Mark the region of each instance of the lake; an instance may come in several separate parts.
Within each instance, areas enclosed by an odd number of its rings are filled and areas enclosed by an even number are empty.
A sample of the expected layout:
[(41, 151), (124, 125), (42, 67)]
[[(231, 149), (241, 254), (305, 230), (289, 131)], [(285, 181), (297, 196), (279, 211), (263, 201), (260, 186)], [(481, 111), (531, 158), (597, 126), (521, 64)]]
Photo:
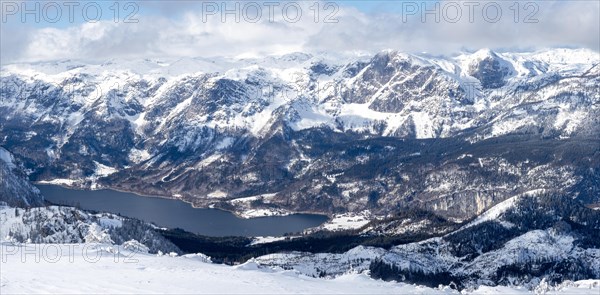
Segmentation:
[(285, 216), (262, 217), (249, 219), (242, 219), (231, 213), (223, 210), (194, 208), (189, 204), (179, 200), (140, 196), (132, 193), (121, 192), (107, 189), (90, 191), (67, 188), (55, 185), (38, 185), (37, 186), (47, 200), (55, 204), (71, 206), (76, 204), (82, 209), (113, 213), (142, 220), (153, 223), (161, 227), (174, 228), (180, 228), (190, 232), (208, 236), (280, 236), (285, 233), (298, 232), (308, 228), (318, 226), (327, 220), (327, 216), (312, 214), (296, 214)]

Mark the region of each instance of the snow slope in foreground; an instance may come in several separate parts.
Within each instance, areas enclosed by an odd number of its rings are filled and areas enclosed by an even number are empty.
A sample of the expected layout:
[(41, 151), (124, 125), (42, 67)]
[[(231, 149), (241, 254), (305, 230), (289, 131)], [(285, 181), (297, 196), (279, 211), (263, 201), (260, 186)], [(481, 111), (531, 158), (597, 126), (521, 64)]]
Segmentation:
[[(77, 244), (60, 245), (54, 244), (36, 245), (32, 244), (17, 246), (2, 244), (1, 257), (2, 257), (0, 287), (2, 294), (17, 293), (155, 293), (234, 293), (257, 294), (274, 293), (278, 294), (297, 293), (307, 293), (332, 294), (337, 293), (392, 294), (448, 293), (452, 290), (437, 290), (409, 285), (392, 283), (374, 280), (363, 274), (349, 274), (331, 280), (319, 279), (303, 276), (290, 271), (277, 271), (258, 267), (253, 261), (236, 267), (206, 263), (203, 256), (188, 255), (179, 257), (149, 255), (129, 252), (123, 249), (118, 249), (122, 255), (112, 253), (107, 249), (117, 249), (116, 246), (103, 245)], [(57, 258), (58, 249), (64, 254)]]
[[(398, 283), (376, 281), (363, 274), (348, 274), (332, 279), (319, 279), (303, 276), (290, 271), (276, 270), (261, 268), (252, 261), (236, 267), (208, 263), (203, 255), (188, 255), (179, 257), (163, 256), (135, 253), (108, 245), (76, 244), (38, 244), (18, 245), (2, 244), (0, 248), (1, 263), (0, 272), (0, 290), (1, 294), (22, 293), (168, 293), (228, 293), (263, 294), (268, 293), (287, 294), (291, 293), (348, 294), (458, 294), (449, 288), (434, 289)], [(560, 289), (557, 293), (572, 294), (598, 294), (600, 290), (600, 281), (586, 281), (581, 283), (577, 282)], [(528, 293), (524, 289), (482, 287), (474, 292), (479, 294), (512, 293)]]

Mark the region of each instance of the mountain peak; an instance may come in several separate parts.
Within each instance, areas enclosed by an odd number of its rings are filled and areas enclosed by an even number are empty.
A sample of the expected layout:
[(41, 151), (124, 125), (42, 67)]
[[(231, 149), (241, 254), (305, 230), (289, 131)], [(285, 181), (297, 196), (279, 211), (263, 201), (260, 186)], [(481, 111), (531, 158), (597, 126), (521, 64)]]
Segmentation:
[(489, 58), (494, 59), (499, 58), (499, 57), (496, 52), (495, 52), (489, 48), (482, 48), (471, 55), (472, 59), (475, 60), (483, 60)]

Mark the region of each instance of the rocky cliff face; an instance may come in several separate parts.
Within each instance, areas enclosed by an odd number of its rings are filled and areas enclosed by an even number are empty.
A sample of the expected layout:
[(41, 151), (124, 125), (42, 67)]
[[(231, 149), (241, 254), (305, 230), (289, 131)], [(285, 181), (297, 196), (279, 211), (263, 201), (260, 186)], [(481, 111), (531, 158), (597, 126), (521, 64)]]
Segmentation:
[(425, 207), (457, 219), (467, 219), (514, 195), (536, 189), (557, 189), (587, 203), (599, 203), (600, 103), (600, 68), (596, 51), (556, 49), (533, 53), (497, 53), (487, 50), (445, 58), (386, 51), (371, 57), (340, 57), (299, 54), (253, 60), (203, 59), (120, 61), (92, 64), (69, 61), (51, 63), (6, 65), (1, 71), (0, 140), (24, 164), (31, 180), (60, 182), (82, 187), (108, 187), (181, 198), (201, 206), (213, 206), (233, 210), (241, 208), (280, 208), (297, 211), (332, 212), (370, 210), (383, 215), (405, 206)]

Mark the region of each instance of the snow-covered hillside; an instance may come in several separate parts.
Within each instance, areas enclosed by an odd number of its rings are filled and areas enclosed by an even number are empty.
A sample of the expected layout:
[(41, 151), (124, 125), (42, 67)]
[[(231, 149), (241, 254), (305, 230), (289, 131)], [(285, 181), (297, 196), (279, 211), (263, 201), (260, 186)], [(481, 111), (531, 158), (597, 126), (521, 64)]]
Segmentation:
[[(192, 254), (179, 257), (168, 255), (152, 255), (104, 244), (37, 244), (15, 245), (3, 243), (0, 247), (1, 264), (0, 285), (3, 294), (22, 293), (34, 294), (43, 293), (102, 293), (119, 294), (123, 293), (204, 294), (411, 294), (460, 294), (446, 286), (436, 289), (406, 284), (374, 280), (363, 274), (349, 273), (333, 279), (320, 279), (304, 276), (296, 272), (262, 267), (252, 261), (233, 267), (208, 263), (206, 256)], [(541, 286), (540, 291), (545, 291), (549, 294), (597, 294), (600, 290), (600, 281), (587, 281), (569, 282), (557, 287)], [(526, 289), (515, 287), (482, 287), (465, 293), (482, 294), (530, 294)]]
[(126, 242), (134, 241), (143, 245), (152, 253), (162, 252), (181, 252), (176, 246), (157, 233), (154, 226), (141, 221), (106, 213), (91, 213), (71, 207), (51, 206), (32, 208), (14, 208), (0, 205), (0, 242), (33, 243), (72, 243), (95, 242), (113, 243), (120, 245)]
[[(388, 250), (380, 248), (360, 246), (341, 254), (323, 253), (306, 253), (300, 252), (271, 254), (259, 257), (255, 260), (264, 265), (293, 269), (310, 276), (336, 276), (351, 270), (359, 272), (368, 271), (375, 277), (433, 285), (442, 284), (453, 284), (465, 289), (475, 288), (482, 285), (516, 285), (532, 289), (545, 279), (554, 284), (569, 280), (600, 278), (600, 240), (598, 234), (600, 227), (600, 214), (596, 211), (582, 206), (567, 198), (549, 195), (522, 195), (496, 205), (477, 219), (446, 235), (417, 242), (397, 245)], [(398, 230), (381, 233), (381, 237), (399, 235)], [(431, 231), (426, 224), (420, 231)], [(374, 234), (368, 231), (362, 234)]]

